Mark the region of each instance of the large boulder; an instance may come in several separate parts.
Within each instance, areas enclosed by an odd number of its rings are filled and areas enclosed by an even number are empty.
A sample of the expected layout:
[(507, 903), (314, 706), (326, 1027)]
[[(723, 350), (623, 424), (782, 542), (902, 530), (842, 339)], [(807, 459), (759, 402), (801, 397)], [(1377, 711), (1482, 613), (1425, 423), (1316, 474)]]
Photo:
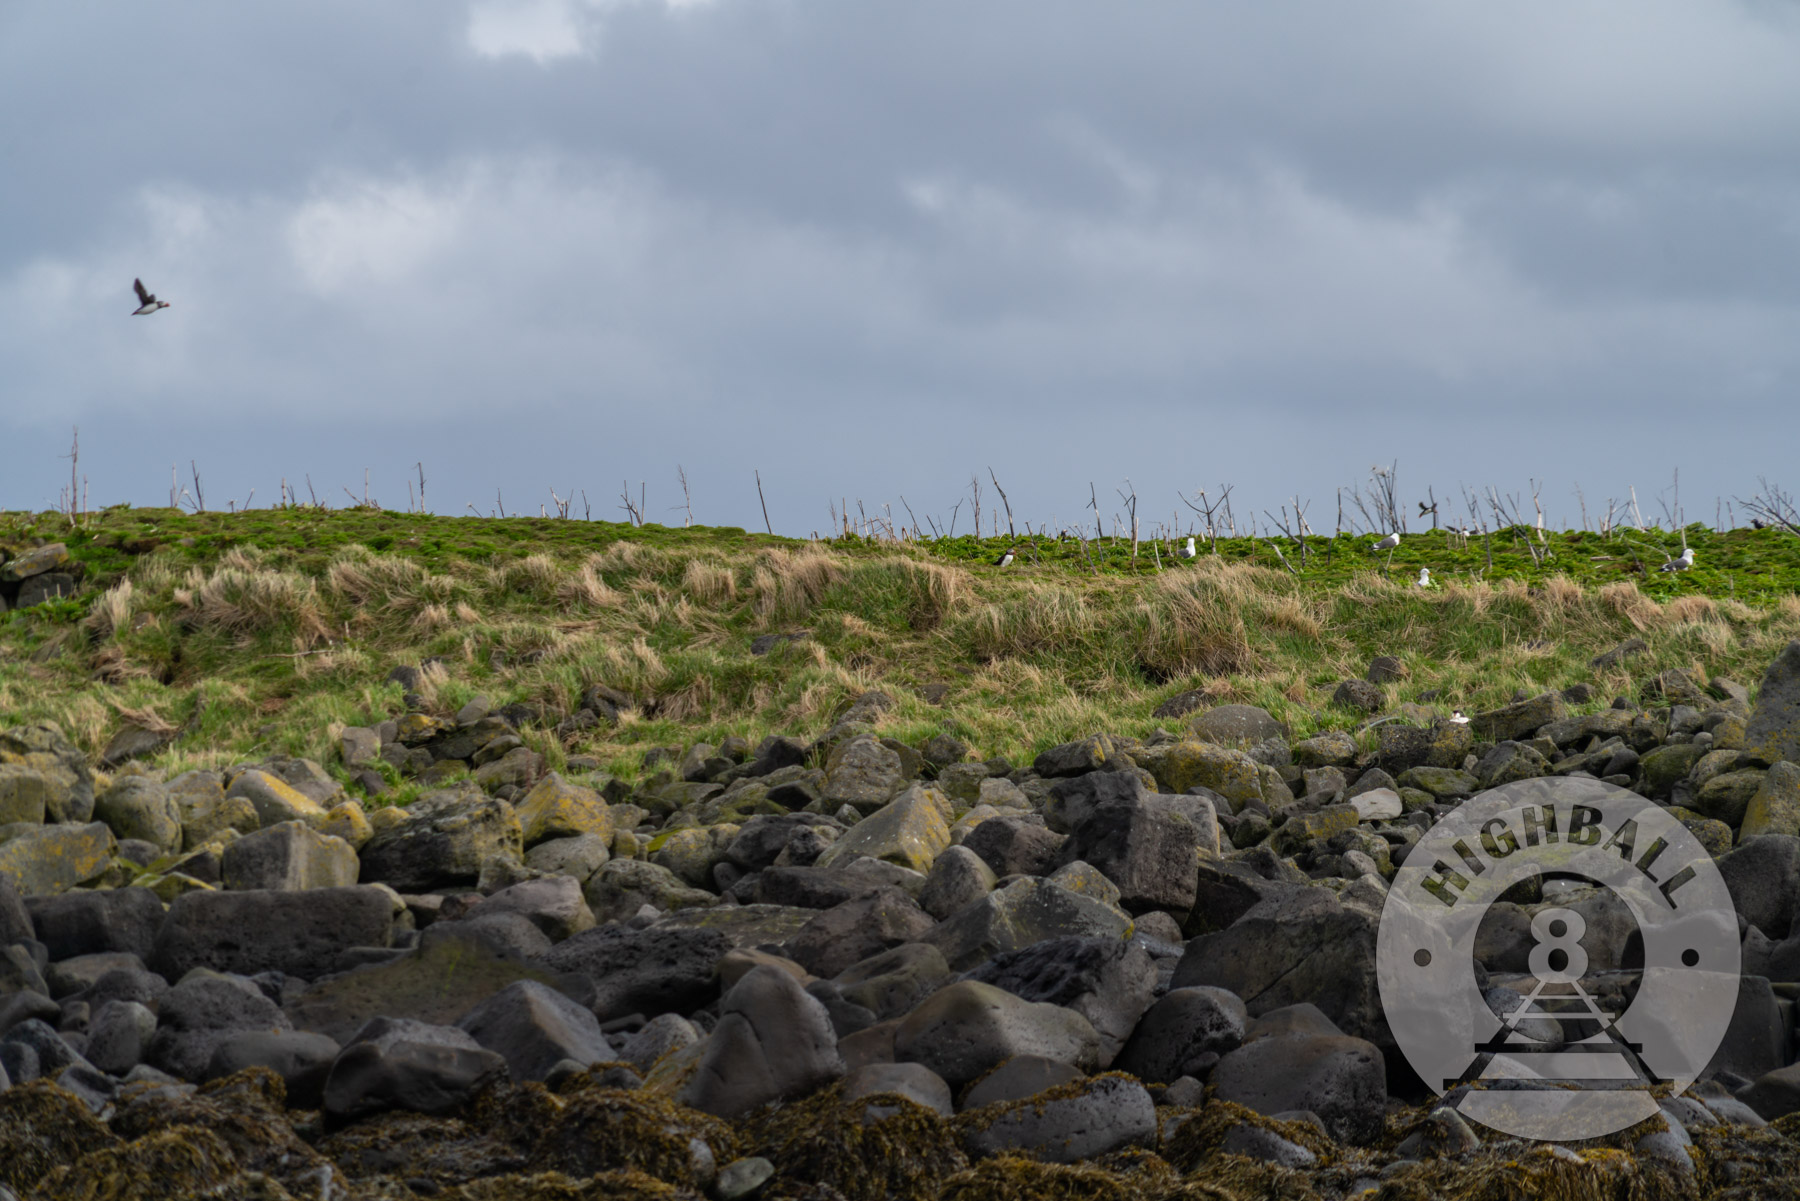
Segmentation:
[(585, 982), (524, 961), (498, 948), (477, 929), (458, 930), (453, 923), (431, 927), (414, 953), (319, 981), (286, 1004), (295, 1028), (323, 1033), (346, 1045), (364, 1023), (378, 1017), (402, 1014), (427, 1022), (451, 1025), (484, 1000), (523, 979), (586, 998)]
[(598, 922), (622, 921), (632, 917), (647, 903), (662, 911), (709, 907), (719, 900), (713, 893), (687, 884), (666, 867), (640, 860), (615, 858), (608, 861), (589, 877), (583, 887), (584, 897)]
[(1040, 753), (1033, 762), (1033, 769), (1039, 777), (1050, 778), (1072, 777), (1094, 771), (1107, 770), (1116, 765), (1119, 755), (1116, 745), (1108, 735), (1101, 733), (1070, 743), (1058, 745)]
[(0, 947), (35, 938), (35, 932), (27, 905), (14, 877), (0, 872)]
[(456, 1111), (484, 1087), (507, 1076), (506, 1059), (479, 1046), (471, 1035), (453, 1026), (434, 1025), (410, 1019), (376, 1018), (365, 1025), (335, 1059), (324, 1084), (322, 1108), (329, 1123), (344, 1124), (364, 1116), (395, 1109), (431, 1115), (446, 1115)]
[[(1119, 887), (1119, 904), (1134, 915), (1161, 909), (1183, 918), (1196, 898), (1197, 868), (1202, 850), (1201, 826), (1164, 799), (1142, 790), (1138, 796), (1107, 801), (1076, 827), (1061, 852), (1061, 862), (1086, 861)], [(1201, 797), (1187, 798), (1205, 807), (1206, 818), (1212, 819), (1210, 802)], [(1213, 828), (1212, 848), (1217, 849), (1216, 827)]]
[(1034, 816), (995, 816), (981, 822), (970, 832), (961, 845), (981, 858), (997, 877), (1016, 875), (1044, 876), (1054, 870), (1066, 839), (1064, 835), (1054, 832)]
[(456, 1024), (483, 1047), (504, 1057), (513, 1081), (542, 1081), (560, 1061), (569, 1060), (583, 1066), (614, 1059), (614, 1050), (591, 1011), (560, 992), (534, 980), (518, 980), (468, 1011)]
[(361, 879), (365, 882), (383, 882), (402, 892), (422, 892), (437, 888), (473, 885), (479, 881), (484, 861), (496, 856), (517, 861), (523, 857), (523, 835), (518, 817), (510, 804), (469, 790), (446, 790), (432, 793), (409, 806), (405, 819), (379, 829), (361, 851)]
[(984, 896), (948, 917), (919, 939), (938, 948), (954, 970), (968, 970), (1001, 952), (1015, 950), (1055, 937), (1072, 935), (1122, 941), (1130, 937), (1133, 923), (1120, 910), (1046, 880), (1023, 878)]
[(1379, 766), (1396, 777), (1409, 768), (1424, 766), (1460, 769), (1467, 755), (1472, 752), (1475, 738), (1470, 725), (1447, 721), (1442, 721), (1427, 728), (1390, 724), (1379, 728)]
[(42, 772), (19, 764), (0, 762), (0, 826), (17, 823), (35, 825), (45, 822), (50, 787)]
[(827, 759), (824, 798), (832, 810), (846, 804), (865, 814), (873, 813), (888, 803), (905, 785), (906, 779), (900, 754), (886, 746), (874, 734), (859, 734), (837, 745)]
[(737, 1118), (770, 1102), (801, 1097), (844, 1075), (845, 1064), (837, 1049), (837, 1037), (824, 1005), (805, 991), (792, 975), (772, 965), (761, 965), (746, 973), (721, 1000), (721, 1013), (693, 1075), (678, 1096), (683, 1104), (725, 1118)]
[(143, 775), (127, 775), (119, 778), (96, 799), (94, 816), (112, 829), (117, 839), (145, 840), (164, 852), (179, 851), (182, 845), (182, 828), (178, 809), (166, 786), (154, 777)]
[(1765, 834), (1800, 835), (1800, 764), (1783, 761), (1774, 764), (1764, 776), (1747, 806), (1738, 835), (1740, 843)]
[(1286, 739), (1288, 732), (1286, 726), (1260, 707), (1241, 704), (1226, 704), (1211, 708), (1195, 716), (1189, 724), (1194, 737), (1202, 741), (1229, 746), (1248, 747), (1272, 739)]
[(1026, 948), (1000, 954), (966, 974), (963, 978), (997, 986), (1027, 1001), (1052, 1003), (1086, 1017), (1100, 1039), (1097, 1067), (1110, 1066), (1153, 1001), (1157, 980), (1156, 966), (1143, 947), (1115, 940), (1067, 937), (1047, 940)]
[(616, 825), (610, 808), (595, 790), (567, 782), (559, 773), (551, 772), (533, 786), (515, 807), (521, 827), (523, 847), (529, 848), (552, 839), (594, 834), (610, 843)]
[(980, 856), (962, 846), (952, 846), (941, 853), (934, 862), (918, 897), (919, 905), (931, 916), (941, 920), (990, 893), (997, 883), (997, 875)]
[(0, 874), (12, 875), (21, 893), (33, 896), (61, 892), (96, 879), (110, 866), (117, 841), (104, 823), (38, 825), (25, 823), (0, 826)]
[(1387, 1096), (1385, 1062), (1381, 1050), (1367, 1040), (1346, 1037), (1315, 1011), (1311, 1014), (1269, 1013), (1250, 1030), (1245, 1044), (1221, 1058), (1211, 1077), (1218, 1099), (1234, 1102), (1266, 1115), (1305, 1110), (1318, 1116), (1334, 1139), (1355, 1144), (1373, 1143), (1383, 1131)]
[(833, 982), (843, 1000), (867, 1009), (881, 1022), (904, 1015), (926, 997), (950, 981), (952, 974), (942, 954), (935, 947), (909, 942), (855, 963), (835, 976)]
[(43, 820), (56, 823), (86, 823), (92, 820), (94, 805), (93, 777), (85, 754), (65, 736), (58, 726), (48, 722), (0, 730), (0, 751), (10, 756), (9, 763), (37, 772), (44, 785), (45, 814)]
[(1204, 788), (1224, 798), (1234, 813), (1250, 802), (1267, 802), (1262, 765), (1242, 751), (1209, 742), (1187, 740), (1148, 749), (1137, 753), (1137, 760), (1152, 773), (1162, 793), (1182, 793), (1196, 787)]
[(968, 1112), (963, 1119), (965, 1148), (973, 1158), (1021, 1152), (1030, 1158), (1049, 1163), (1070, 1163), (1095, 1158), (1135, 1146), (1155, 1146), (1158, 1126), (1154, 1101), (1141, 1083), (1124, 1076), (1106, 1075), (1075, 1082), (1022, 1101), (990, 1105)]
[(1535, 697), (1486, 712), (1470, 715), (1468, 729), (1478, 738), (1489, 742), (1522, 741), (1530, 738), (1540, 727), (1567, 716), (1567, 708), (1558, 692), (1546, 692)]
[(1026, 1001), (1000, 988), (976, 981), (964, 981), (939, 989), (902, 1020), (893, 1032), (895, 1062), (921, 1062), (957, 1089), (1014, 1055), (1039, 1055), (1088, 1071), (1097, 1066), (1101, 1038), (1084, 1016), (1054, 1004)]
[(327, 807), (297, 789), (279, 776), (259, 769), (243, 771), (232, 783), (226, 798), (242, 797), (253, 805), (259, 825), (271, 825), (288, 821), (300, 821), (315, 827), (323, 825), (327, 816)]
[(188, 1081), (202, 1080), (215, 1051), (228, 1036), (243, 1032), (277, 1033), (293, 1029), (285, 1013), (250, 980), (203, 971), (181, 981), (162, 998), (158, 1012), (158, 1025), (145, 1059), (152, 1066)]
[(1327, 890), (1312, 888), (1283, 893), (1257, 904), (1226, 929), (1199, 937), (1190, 942), (1172, 977), (1172, 987), (1206, 986), (1224, 989), (1241, 998), (1252, 1017), (1304, 1002), (1313, 1003), (1344, 1032), (1388, 1048), (1395, 1045), (1381, 1006), (1375, 968), (1377, 915), (1361, 907), (1343, 904)]
[(53, 896), (32, 896), (25, 901), (38, 940), (44, 944), (52, 961), (121, 951), (148, 960), (164, 918), (164, 907), (154, 894), (143, 888), (122, 888), (106, 890), (77, 890)]
[(204, 1079), (215, 1080), (252, 1068), (265, 1068), (282, 1077), (289, 1106), (296, 1109), (317, 1109), (321, 1104), (324, 1085), (331, 1066), (341, 1049), (335, 1040), (313, 1032), (252, 1030), (229, 1035), (218, 1042), (204, 1072)]
[(885, 886), (820, 913), (784, 944), (784, 953), (816, 976), (832, 977), (859, 962), (901, 944), (915, 942), (937, 924), (904, 891)]
[(1742, 844), (1718, 858), (1718, 867), (1739, 916), (1750, 925), (1777, 938), (1787, 935), (1800, 909), (1800, 837), (1781, 834), (1766, 834), (1745, 840)]
[(948, 799), (935, 788), (915, 783), (899, 796), (866, 817), (830, 845), (817, 859), (816, 866), (830, 867), (861, 855), (889, 862), (920, 872), (927, 872), (936, 856), (951, 844), (949, 823), (953, 815)]
[(1226, 990), (1208, 987), (1187, 987), (1170, 990), (1144, 1014), (1113, 1066), (1149, 1082), (1172, 1083), (1184, 1076), (1200, 1077), (1217, 1058), (1238, 1048), (1245, 1036), (1249, 1019), (1243, 1001)]
[(1758, 691), (1757, 702), (1745, 729), (1743, 750), (1756, 758), (1771, 764), (1781, 761), (1800, 762), (1800, 641), (1791, 641), (1773, 660), (1765, 672)]
[(151, 968), (168, 979), (179, 979), (195, 967), (249, 974), (273, 970), (310, 980), (333, 970), (345, 950), (355, 947), (389, 947), (393, 941), (396, 902), (389, 891), (369, 885), (302, 892), (240, 892), (196, 891), (183, 894), (171, 904), (147, 961)]
[(560, 942), (595, 925), (595, 918), (584, 898), (579, 882), (567, 876), (556, 875), (525, 880), (502, 889), (482, 901), (475, 911), (477, 918), (503, 913), (516, 913), (527, 919), (553, 942)]
[(734, 944), (727, 935), (717, 930), (668, 928), (633, 930), (617, 926), (601, 926), (579, 933), (554, 947), (537, 962), (555, 972), (585, 977), (593, 983), (592, 1011), (603, 1022), (635, 1014), (691, 1013), (720, 995), (715, 967)]
[(236, 891), (262, 890), (292, 891), (356, 886), (360, 867), (356, 850), (344, 839), (322, 833), (301, 821), (288, 821), (272, 825), (232, 841), (221, 856), (221, 875), (225, 887)]

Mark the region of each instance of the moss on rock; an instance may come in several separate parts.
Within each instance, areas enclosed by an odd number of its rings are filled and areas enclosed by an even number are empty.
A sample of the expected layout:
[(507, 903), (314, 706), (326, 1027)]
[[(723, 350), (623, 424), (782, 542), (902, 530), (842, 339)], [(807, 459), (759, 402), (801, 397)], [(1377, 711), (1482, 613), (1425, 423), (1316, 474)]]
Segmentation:
[(946, 1178), (968, 1166), (951, 1121), (899, 1094), (876, 1093), (845, 1104), (841, 1085), (832, 1085), (802, 1102), (772, 1110), (753, 1122), (746, 1131), (746, 1142), (775, 1165), (777, 1180), (830, 1187), (850, 1201), (928, 1201), (939, 1196)]

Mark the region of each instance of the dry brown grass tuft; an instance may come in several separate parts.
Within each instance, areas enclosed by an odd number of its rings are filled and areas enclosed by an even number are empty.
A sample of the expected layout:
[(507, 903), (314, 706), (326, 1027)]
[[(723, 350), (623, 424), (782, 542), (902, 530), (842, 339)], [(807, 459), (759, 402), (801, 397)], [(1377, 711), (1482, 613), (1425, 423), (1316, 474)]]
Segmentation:
[[(198, 628), (246, 639), (255, 635), (291, 630), (300, 649), (308, 649), (328, 639), (329, 631), (313, 581), (293, 572), (246, 567), (234, 563), (221, 565), (196, 588), (186, 593), (190, 619)], [(244, 558), (235, 550), (224, 556), (228, 560)]]
[(591, 560), (563, 579), (556, 585), (556, 597), (566, 609), (596, 609), (612, 607), (619, 603), (619, 594), (607, 585)]
[(1096, 623), (1084, 599), (1071, 589), (1050, 585), (1035, 585), (1015, 597), (981, 605), (972, 611), (961, 627), (972, 657), (984, 663), (1006, 658), (1027, 656), (1077, 644), (1091, 633)]
[(553, 558), (541, 553), (536, 553), (492, 568), (486, 573), (489, 590), (501, 596), (523, 597), (542, 603), (550, 603), (558, 599), (559, 588), (563, 579), (563, 573)]
[(759, 554), (753, 575), (755, 617), (770, 624), (800, 620), (815, 608), (829, 587), (843, 578), (845, 569), (835, 556), (811, 548), (795, 551), (772, 549)]
[(1709, 598), (1702, 595), (1690, 594), (1673, 598), (1662, 606), (1664, 617), (1674, 623), (1715, 621), (1719, 618), (1718, 606)]
[(1662, 610), (1655, 600), (1642, 594), (1634, 581), (1619, 581), (1603, 585), (1599, 592), (1600, 602), (1614, 613), (1624, 618), (1637, 630), (1644, 631), (1651, 629), (1660, 619)]
[(735, 574), (731, 567), (723, 563), (693, 559), (688, 562), (683, 574), (682, 588), (693, 600), (704, 605), (721, 606), (736, 602), (737, 597), (737, 583)]
[(96, 641), (107, 641), (130, 629), (134, 605), (134, 585), (128, 578), (106, 592), (96, 602), (89, 614), (83, 621), (83, 626)]

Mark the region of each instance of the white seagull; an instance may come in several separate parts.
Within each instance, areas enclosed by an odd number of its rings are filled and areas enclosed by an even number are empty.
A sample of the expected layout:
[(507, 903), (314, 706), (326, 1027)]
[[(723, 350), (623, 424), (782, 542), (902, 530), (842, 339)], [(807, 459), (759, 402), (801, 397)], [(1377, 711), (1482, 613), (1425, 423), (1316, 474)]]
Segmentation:
[(1371, 551), (1384, 551), (1396, 549), (1400, 542), (1400, 537), (1397, 532), (1393, 532), (1383, 538), (1372, 546)]
[(1681, 556), (1665, 564), (1659, 568), (1659, 572), (1673, 572), (1686, 571), (1694, 565), (1695, 558), (1693, 549), (1689, 547), (1684, 549)]
[(1425, 567), (1421, 567), (1418, 577), (1414, 584), (1415, 587), (1424, 588), (1432, 587), (1429, 569)]
[(1002, 568), (1009, 566), (1014, 560), (1014, 548), (1010, 548), (1005, 551), (995, 560), (993, 565)]
[(1459, 709), (1453, 711), (1453, 714), (1449, 720), (1454, 724), (1469, 724), (1469, 718)]
[(1197, 556), (1195, 539), (1191, 536), (1186, 539), (1185, 547), (1177, 549), (1177, 556), (1184, 559), (1191, 559)]
[(148, 292), (140, 279), (134, 279), (134, 288), (141, 305), (130, 315), (149, 315), (162, 308), (171, 307), (169, 302), (158, 300), (154, 294)]

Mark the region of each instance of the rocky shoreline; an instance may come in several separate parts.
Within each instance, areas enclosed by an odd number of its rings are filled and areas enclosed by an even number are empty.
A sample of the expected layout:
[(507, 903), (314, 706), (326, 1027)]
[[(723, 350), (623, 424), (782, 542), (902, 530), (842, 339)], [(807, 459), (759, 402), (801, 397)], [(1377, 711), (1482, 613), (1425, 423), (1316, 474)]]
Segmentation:
[[(578, 758), (553, 773), (523, 735), (609, 723), (634, 699), (595, 684), (571, 714), (475, 701), (453, 715), (411, 711), (338, 740), (352, 789), (378, 794), (377, 759), (437, 786), (406, 808), (365, 805), (319, 763), (284, 758), (165, 779), (135, 762), (156, 740), (127, 730), (93, 764), (51, 725), (0, 729), (0, 1197), (851, 1198), (1766, 1197), (1800, 1195), (1800, 1087), (1792, 1014), (1800, 983), (1800, 653), (1795, 642), (1771, 664), (1753, 706), (1741, 685), (1669, 670), (1596, 713), (1584, 688), (1526, 698), (1460, 724), (1417, 704), (1373, 722), (1374, 749), (1343, 732), (1296, 741), (1262, 709), (1185, 700), (1158, 713), (1182, 727), (1141, 741), (1100, 734), (1046, 751), (1028, 765), (981, 759), (948, 734), (915, 747), (881, 735), (886, 696), (863, 695), (822, 737), (651, 750), (635, 787)], [(1373, 949), (1389, 879), (1434, 820), (1490, 787), (1556, 775), (1607, 780), (1666, 805), (1716, 858), (1740, 914), (1745, 972), (1731, 1029), (1705, 1078), (1640, 1126), (1588, 1145), (1527, 1144), (1467, 1124), (1412, 1076), (1379, 1003)], [(1525, 976), (1531, 913), (1551, 901), (1584, 914), (1596, 986), (1629, 991), (1642, 968), (1629, 915), (1605, 890), (1537, 891), (1500, 902), (1477, 950), (1491, 1001)], [(1361, 708), (1370, 691), (1346, 680), (1336, 702)]]

